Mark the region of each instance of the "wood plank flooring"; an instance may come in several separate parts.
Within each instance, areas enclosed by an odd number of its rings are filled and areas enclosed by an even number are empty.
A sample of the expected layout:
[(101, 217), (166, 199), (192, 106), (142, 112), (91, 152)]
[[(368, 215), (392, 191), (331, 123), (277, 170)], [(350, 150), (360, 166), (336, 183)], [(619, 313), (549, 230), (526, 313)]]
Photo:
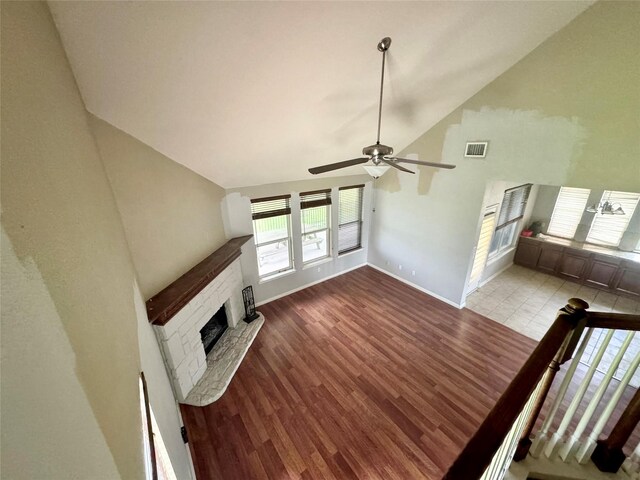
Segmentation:
[(267, 320), (222, 399), (204, 408), (181, 406), (198, 479), (318, 479), (322, 478), (401, 479), (437, 479), (443, 475), (537, 343), (468, 309), (458, 310), (367, 266), (259, 307)]

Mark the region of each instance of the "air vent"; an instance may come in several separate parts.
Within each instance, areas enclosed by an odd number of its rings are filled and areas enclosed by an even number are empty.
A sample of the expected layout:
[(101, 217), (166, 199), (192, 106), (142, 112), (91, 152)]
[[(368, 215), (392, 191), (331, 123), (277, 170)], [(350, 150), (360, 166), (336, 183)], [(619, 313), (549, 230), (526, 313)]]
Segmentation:
[(488, 144), (488, 142), (467, 142), (465, 152), (465, 157), (476, 158), (483, 158), (486, 156), (486, 152)]

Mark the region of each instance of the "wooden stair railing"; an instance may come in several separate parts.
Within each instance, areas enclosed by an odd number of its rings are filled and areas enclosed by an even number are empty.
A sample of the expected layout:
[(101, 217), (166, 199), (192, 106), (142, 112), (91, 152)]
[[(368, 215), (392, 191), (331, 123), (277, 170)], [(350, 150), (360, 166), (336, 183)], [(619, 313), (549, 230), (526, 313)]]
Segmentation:
[(490, 465), (495, 453), (497, 452), (516, 420), (520, 415), (549, 365), (562, 347), (567, 345), (567, 339), (586, 314), (587, 303), (580, 299), (572, 298), (559, 312), (553, 324), (487, 416), (443, 478), (447, 480), (466, 480), (479, 479)]
[[(564, 462), (574, 458), (580, 463), (585, 463), (591, 458), (602, 471), (617, 471), (626, 458), (622, 450), (638, 422), (640, 415), (640, 396), (638, 391), (605, 441), (598, 438), (640, 364), (640, 351), (634, 357), (588, 437), (582, 437), (634, 337), (635, 331), (640, 331), (640, 315), (593, 312), (587, 311), (588, 303), (573, 297), (559, 312), (551, 327), (443, 478), (449, 480), (465, 479), (501, 480), (512, 460), (520, 461), (530, 454), (536, 458), (543, 453), (551, 459), (558, 455)], [(565, 397), (570, 383), (596, 328), (607, 332), (582, 382), (567, 409), (559, 427), (552, 432), (553, 422)], [(574, 431), (566, 438), (567, 431), (615, 332), (620, 330), (629, 331), (620, 348), (614, 355), (601, 383), (590, 400)], [(571, 361), (551, 407), (540, 429), (532, 440), (533, 431), (560, 365)], [(635, 450), (640, 452), (640, 444)]]

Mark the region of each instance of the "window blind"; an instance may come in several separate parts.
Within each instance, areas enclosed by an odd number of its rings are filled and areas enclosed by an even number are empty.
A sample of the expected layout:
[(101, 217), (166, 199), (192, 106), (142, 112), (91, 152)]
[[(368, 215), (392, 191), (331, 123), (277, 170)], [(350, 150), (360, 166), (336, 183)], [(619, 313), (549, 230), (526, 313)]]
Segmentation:
[(300, 209), (307, 209), (327, 205), (331, 205), (331, 192), (331, 189), (321, 190), (309, 192), (300, 192)]
[(503, 199), (501, 206), (498, 220), (496, 230), (500, 229), (518, 220), (523, 217), (532, 184), (527, 184), (506, 190)]
[(640, 198), (640, 194), (629, 192), (605, 191), (600, 202), (608, 201), (613, 204), (619, 203), (624, 211), (626, 215), (607, 215), (595, 214), (591, 227), (586, 239), (587, 242), (613, 246), (618, 246), (626, 230)]
[(574, 237), (587, 203), (590, 193), (590, 189), (566, 187), (561, 187), (559, 194), (556, 201), (547, 232), (548, 234), (560, 237), (572, 239)]
[(300, 193), (301, 222), (301, 228), (303, 236), (320, 230), (324, 230), (328, 228), (329, 219), (327, 206), (331, 205), (331, 189), (323, 190), (309, 192), (304, 192)]
[(355, 186), (342, 187), (339, 189), (338, 230), (338, 253), (340, 254), (355, 250), (361, 247), (362, 228), (362, 218), (363, 196), (364, 185), (353, 185)]
[(267, 197), (255, 199), (251, 199), (251, 207), (252, 219), (255, 220), (279, 216), (283, 215), (287, 215), (291, 213), (290, 202), (290, 195), (282, 195), (280, 196)]

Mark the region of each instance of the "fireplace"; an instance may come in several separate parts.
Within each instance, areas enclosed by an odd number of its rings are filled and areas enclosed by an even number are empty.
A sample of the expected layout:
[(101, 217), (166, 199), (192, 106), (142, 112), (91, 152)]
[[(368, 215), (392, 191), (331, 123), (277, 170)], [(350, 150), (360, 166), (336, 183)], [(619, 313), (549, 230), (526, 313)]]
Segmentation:
[(213, 315), (200, 331), (200, 335), (205, 353), (208, 354), (216, 343), (227, 329), (228, 325), (225, 306), (223, 304), (218, 311)]

